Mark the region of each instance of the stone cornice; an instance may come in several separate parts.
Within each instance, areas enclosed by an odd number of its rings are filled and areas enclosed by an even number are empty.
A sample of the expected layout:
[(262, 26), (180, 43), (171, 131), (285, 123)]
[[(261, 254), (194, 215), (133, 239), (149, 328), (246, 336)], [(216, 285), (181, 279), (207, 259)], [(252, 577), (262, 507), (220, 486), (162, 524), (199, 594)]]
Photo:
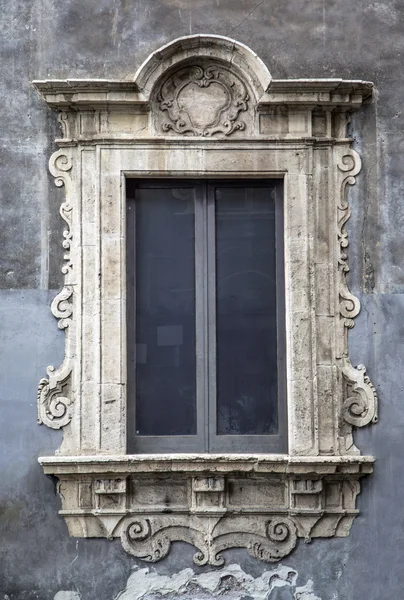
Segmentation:
[(79, 80), (68, 79), (64, 80), (54, 80), (34, 81), (33, 84), (47, 104), (52, 108), (63, 110), (69, 109), (74, 110), (85, 110), (98, 108), (108, 106), (138, 106), (147, 105), (147, 101), (144, 95), (140, 92), (136, 83), (131, 81), (119, 80), (105, 80), (101, 79), (97, 80)]
[[(143, 106), (147, 110), (148, 104), (148, 98), (139, 87), (135, 81), (124, 80), (84, 79), (66, 79), (64, 80), (36, 80), (33, 84), (47, 104), (53, 109), (90, 110), (102, 107)], [(335, 108), (356, 108), (372, 95), (373, 83), (359, 80), (325, 79), (286, 79), (272, 80), (267, 90), (261, 97), (256, 108), (275, 105), (320, 106), (329, 106)]]
[(372, 97), (373, 83), (359, 80), (327, 79), (282, 79), (278, 80), (272, 80), (270, 87), (264, 95), (260, 98), (259, 106), (283, 104), (290, 105), (304, 105), (340, 108), (358, 108), (364, 100)]

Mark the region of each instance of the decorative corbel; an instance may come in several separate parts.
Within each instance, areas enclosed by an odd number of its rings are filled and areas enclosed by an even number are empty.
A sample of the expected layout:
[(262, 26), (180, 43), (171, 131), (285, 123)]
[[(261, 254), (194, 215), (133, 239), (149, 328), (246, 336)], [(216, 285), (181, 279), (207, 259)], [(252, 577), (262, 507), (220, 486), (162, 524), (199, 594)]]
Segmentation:
[(345, 386), (345, 392), (346, 398), (343, 403), (342, 414), (345, 421), (351, 425), (361, 427), (378, 421), (378, 400), (375, 388), (366, 374), (366, 369), (364, 365), (358, 365), (355, 369), (348, 358), (344, 358), (342, 370)]

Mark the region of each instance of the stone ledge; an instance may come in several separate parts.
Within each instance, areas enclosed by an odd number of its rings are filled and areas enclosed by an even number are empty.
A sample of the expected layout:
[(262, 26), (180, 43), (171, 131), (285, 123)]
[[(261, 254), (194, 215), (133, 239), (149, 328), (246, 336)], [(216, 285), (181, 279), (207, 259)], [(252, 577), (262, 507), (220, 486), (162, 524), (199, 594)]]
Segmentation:
[(39, 459), (46, 474), (56, 475), (59, 480), (58, 489), (62, 504), (59, 513), (65, 520), (71, 536), (89, 538), (94, 537), (121, 538), (123, 547), (129, 554), (149, 562), (156, 562), (168, 554), (172, 542), (181, 541), (194, 545), (198, 550), (194, 557), (195, 563), (219, 566), (224, 563), (223, 550), (238, 547), (246, 548), (254, 557), (267, 562), (277, 561), (291, 552), (300, 538), (310, 541), (314, 537), (343, 537), (348, 535), (353, 521), (357, 514), (356, 499), (360, 489), (358, 479), (372, 471), (374, 458), (367, 456), (300, 457), (296, 456), (259, 454), (243, 455), (225, 455), (177, 454), (173, 455), (76, 456), (43, 457)]
[(201, 472), (252, 473), (325, 474), (347, 474), (352, 473), (365, 475), (372, 472), (375, 458), (368, 456), (347, 455), (343, 456), (298, 456), (258, 454), (161, 454), (144, 455), (98, 456), (58, 456), (42, 457), (38, 459), (46, 474), (95, 474), (104, 472), (125, 473), (146, 473), (177, 472), (192, 473)]

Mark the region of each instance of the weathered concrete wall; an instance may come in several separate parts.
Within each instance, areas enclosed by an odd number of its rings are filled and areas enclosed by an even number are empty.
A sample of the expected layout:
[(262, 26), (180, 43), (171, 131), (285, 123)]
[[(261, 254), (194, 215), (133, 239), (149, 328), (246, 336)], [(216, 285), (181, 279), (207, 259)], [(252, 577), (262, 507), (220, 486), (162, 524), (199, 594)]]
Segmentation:
[[(403, 163), (404, 125), (401, 103), (403, 93), (404, 3), (398, 1), (374, 2), (367, 0), (276, 0), (252, 3), (248, 0), (99, 0), (93, 3), (88, 0), (2, 0), (0, 77), (2, 84), (0, 179), (2, 231), (0, 241), (1, 378), (0, 447), (0, 599), (10, 600), (96, 600), (153, 598), (161, 594), (171, 599), (187, 588), (181, 598), (213, 598), (223, 589), (227, 598), (262, 598), (272, 570), (278, 584), (270, 594), (270, 600), (374, 600), (402, 597), (404, 546), (404, 461), (404, 390), (404, 276), (402, 254), (404, 231)], [(278, 568), (256, 562), (243, 551), (229, 552), (227, 572), (190, 581), (192, 572), (179, 573), (192, 565), (193, 548), (177, 543), (166, 560), (143, 572), (132, 568), (146, 568), (124, 553), (119, 542), (70, 539), (57, 510), (60, 502), (54, 494), (54, 483), (44, 476), (36, 461), (38, 455), (53, 454), (60, 442), (60, 434), (36, 425), (36, 386), (47, 364), (59, 364), (63, 354), (63, 336), (50, 313), (49, 303), (61, 283), (61, 223), (56, 213), (64, 192), (55, 188), (46, 170), (58, 125), (29, 83), (33, 78), (130, 77), (150, 52), (176, 37), (196, 32), (229, 35), (249, 45), (267, 64), (274, 77), (340, 77), (373, 80), (376, 85), (375, 101), (352, 125), (365, 166), (350, 194), (353, 213), (349, 224), (352, 291), (361, 297), (363, 308), (350, 339), (352, 361), (365, 363), (380, 395), (380, 424), (356, 435), (362, 452), (377, 456), (376, 473), (363, 483), (359, 504), (361, 511), (349, 537), (303, 544)], [(193, 566), (195, 574), (210, 572)]]

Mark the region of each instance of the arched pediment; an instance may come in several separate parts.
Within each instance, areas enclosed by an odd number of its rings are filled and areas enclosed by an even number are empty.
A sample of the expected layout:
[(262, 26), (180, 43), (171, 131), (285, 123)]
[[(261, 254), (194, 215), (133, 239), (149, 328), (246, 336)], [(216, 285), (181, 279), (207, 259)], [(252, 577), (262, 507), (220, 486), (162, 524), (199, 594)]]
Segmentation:
[(153, 90), (158, 82), (168, 71), (172, 72), (181, 67), (187, 65), (210, 61), (214, 64), (219, 64), (239, 77), (250, 87), (257, 102), (268, 88), (271, 81), (271, 74), (261, 59), (247, 46), (230, 38), (216, 35), (205, 35), (199, 34), (182, 37), (175, 40), (155, 51), (145, 60), (136, 73), (134, 81), (147, 99), (151, 97)]

